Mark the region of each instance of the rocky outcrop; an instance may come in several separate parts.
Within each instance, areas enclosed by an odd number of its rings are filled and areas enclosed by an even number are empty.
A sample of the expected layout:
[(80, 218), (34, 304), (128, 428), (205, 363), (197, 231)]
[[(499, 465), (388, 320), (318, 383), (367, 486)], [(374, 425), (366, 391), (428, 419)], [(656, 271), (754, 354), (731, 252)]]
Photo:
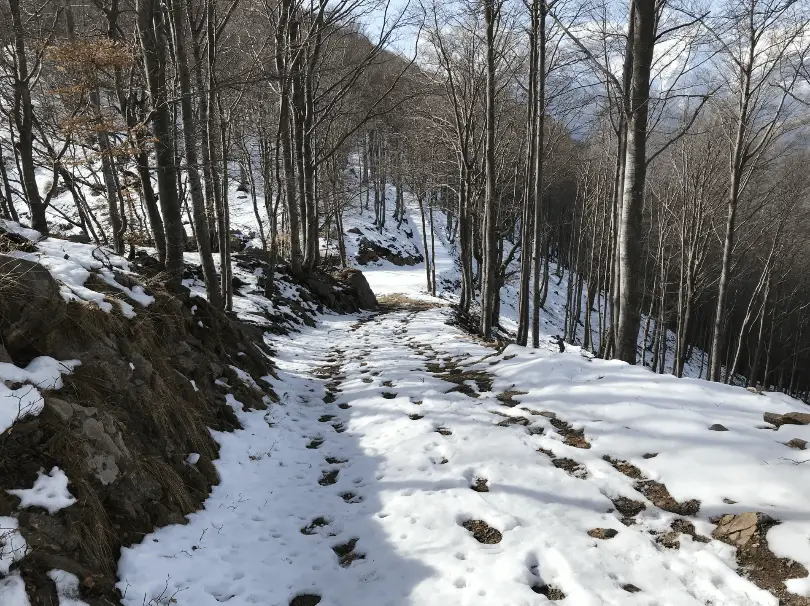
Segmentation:
[(0, 254), (0, 327), (1, 341), (8, 355), (32, 359), (37, 355), (32, 344), (39, 340), (55, 324), (63, 320), (65, 313), (65, 306), (60, 293), (60, 289), (48, 270), (37, 263), (14, 257)]
[(376, 309), (378, 304), (376, 297), (364, 275), (360, 270), (352, 269), (344, 269), (337, 276), (339, 281), (347, 286), (351, 292), (360, 308), (369, 310)]
[[(119, 603), (114, 587), (120, 546), (136, 543), (157, 527), (184, 522), (186, 515), (200, 508), (218, 478), (213, 462), (219, 452), (209, 428), (225, 431), (239, 427), (238, 418), (225, 396), (233, 397), (244, 409), (266, 407), (276, 396), (262, 378), (275, 373), (258, 333), (208, 305), (203, 299), (154, 290), (155, 303), (140, 311), (134, 320), (78, 302), (66, 302), (49, 272), (37, 264), (0, 255), (0, 360), (22, 366), (41, 355), (82, 361), (58, 392), (43, 391), (44, 407), (40, 416), (20, 420), (0, 435), (0, 516), (15, 516), (30, 550), (16, 564), (33, 606), (58, 605), (55, 587), (47, 572), (56, 568), (78, 576), (82, 600), (91, 606)], [(65, 472), (76, 503), (52, 515), (37, 508), (21, 510), (19, 499), (6, 491), (32, 486), (40, 470), (56, 466)]]
[(422, 262), (425, 258), (420, 254), (410, 255), (405, 253), (393, 250), (375, 242), (364, 236), (359, 239), (357, 258), (359, 264), (364, 265), (381, 260), (386, 260), (397, 266), (412, 266)]

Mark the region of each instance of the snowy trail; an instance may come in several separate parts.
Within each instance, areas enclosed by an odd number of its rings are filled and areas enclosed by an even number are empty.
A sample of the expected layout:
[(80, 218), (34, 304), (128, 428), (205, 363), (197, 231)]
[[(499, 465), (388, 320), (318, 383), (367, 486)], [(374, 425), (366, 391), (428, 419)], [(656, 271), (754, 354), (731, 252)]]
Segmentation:
[[(163, 528), (122, 554), (119, 573), (126, 606), (181, 605), (354, 606), (541, 605), (565, 595), (565, 605), (720, 606), (777, 605), (777, 599), (736, 574), (733, 548), (701, 537), (711, 531), (707, 522), (691, 518), (695, 528), (678, 535), (680, 549), (665, 548), (654, 539), (680, 517), (660, 510), (633, 490), (631, 480), (600, 459), (578, 467), (575, 457), (589, 453), (576, 436), (586, 437), (549, 413), (514, 408), (513, 392), (489, 390), (504, 383), (486, 370), (489, 364), (505, 364), (505, 358), (446, 323), (447, 309), (407, 310), (361, 318), (332, 316), (294, 338), (275, 339), (280, 378), (271, 380), (282, 401), (267, 412), (243, 412), (235, 406), (245, 430), (216, 436), (223, 448), (218, 466), (222, 479), (201, 512), (191, 515), (189, 525)], [(647, 503), (643, 514), (613, 511), (632, 499)], [(594, 528), (618, 532), (607, 541), (587, 534)]]

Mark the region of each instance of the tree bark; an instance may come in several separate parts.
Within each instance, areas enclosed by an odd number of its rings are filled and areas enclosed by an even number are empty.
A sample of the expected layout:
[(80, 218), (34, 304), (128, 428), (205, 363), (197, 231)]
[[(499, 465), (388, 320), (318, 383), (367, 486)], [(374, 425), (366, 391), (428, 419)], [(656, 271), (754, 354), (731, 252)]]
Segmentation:
[(646, 173), (646, 144), (650, 72), (654, 49), (655, 15), (655, 2), (651, 0), (635, 0), (633, 14), (634, 27), (632, 45), (633, 64), (630, 113), (628, 125), (624, 187), (622, 202), (619, 241), (619, 268), (620, 300), (618, 324), (616, 358), (635, 365), (640, 321), (640, 302), (641, 286), (638, 277), (638, 267), (641, 256), (642, 222)]

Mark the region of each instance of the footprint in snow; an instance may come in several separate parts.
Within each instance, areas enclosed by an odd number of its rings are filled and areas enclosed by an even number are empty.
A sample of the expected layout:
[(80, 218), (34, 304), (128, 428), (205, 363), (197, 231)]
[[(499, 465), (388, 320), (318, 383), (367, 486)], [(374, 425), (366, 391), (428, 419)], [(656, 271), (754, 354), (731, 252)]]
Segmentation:
[(322, 472), (322, 476), (318, 482), (321, 486), (326, 486), (335, 484), (337, 480), (339, 474), (339, 470), (335, 469), (333, 470), (327, 470)]

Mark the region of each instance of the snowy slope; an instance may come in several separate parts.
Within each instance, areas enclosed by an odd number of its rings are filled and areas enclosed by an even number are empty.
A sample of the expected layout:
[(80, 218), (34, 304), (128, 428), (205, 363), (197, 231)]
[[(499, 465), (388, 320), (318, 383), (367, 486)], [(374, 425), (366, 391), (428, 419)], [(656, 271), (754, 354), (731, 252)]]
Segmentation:
[[(447, 217), (441, 210), (433, 209), (433, 225), (426, 216), (425, 229), (429, 248), (432, 235), (436, 257), (437, 297), (457, 303), (461, 285), (461, 279), (457, 241), (450, 241), (446, 228)], [(376, 294), (405, 294), (426, 293), (425, 263), (421, 262), (409, 267), (398, 267), (385, 261), (370, 265), (354, 264), (364, 271)], [(541, 331), (545, 337), (552, 338), (565, 333), (567, 288), (570, 272), (551, 260), (550, 267), (549, 291), (540, 315)], [(397, 228), (395, 221), (389, 221), (379, 235), (379, 242), (394, 249), (411, 248), (424, 257), (423, 232), (420, 211), (410, 194), (405, 192), (406, 218), (402, 228)], [(518, 283), (520, 256), (518, 251), (509, 267), (509, 273), (514, 277), (501, 288), (501, 327), (513, 335), (517, 331)], [(374, 214), (363, 213), (358, 203), (348, 206), (344, 219), (347, 247), (350, 259), (357, 259), (356, 237), (348, 230), (361, 228), (366, 235), (378, 233), (370, 226)], [(696, 347), (684, 367), (684, 377), (701, 378), (705, 372), (705, 355)], [(665, 368), (669, 373), (673, 365), (676, 335), (667, 329), (667, 346)], [(598, 311), (591, 311), (592, 337), (597, 348), (600, 340)], [(388, 205), (392, 210), (396, 191), (390, 185), (387, 189)], [(584, 337), (584, 325), (578, 323), (576, 344), (582, 344)], [(599, 292), (595, 298), (595, 307), (603, 306), (603, 293)], [(582, 306), (584, 310), (588, 291), (585, 283), (582, 294)], [(645, 363), (650, 366), (652, 354), (648, 352)], [(639, 359), (641, 356), (641, 334), (639, 340)], [(655, 323), (653, 319), (650, 329), (651, 335)], [(646, 322), (646, 316), (642, 316), (642, 323)], [(742, 384), (742, 378), (737, 383)]]
[[(780, 443), (792, 437), (810, 438), (809, 427), (784, 427), (777, 433), (760, 429), (762, 409), (784, 412), (800, 410), (799, 404), (750, 394), (741, 389), (658, 376), (624, 364), (587, 359), (574, 349), (563, 354), (544, 349), (533, 352), (510, 348), (499, 354), (445, 323), (449, 312), (440, 309), (360, 318), (331, 315), (293, 339), (272, 338), (280, 371), (274, 387), (283, 400), (269, 411), (245, 413), (233, 402), (245, 430), (216, 436), (223, 447), (218, 468), (223, 479), (201, 513), (189, 516), (189, 525), (164, 528), (121, 555), (120, 575), (128, 606), (169, 599), (182, 606), (311, 603), (291, 601), (298, 595), (318, 596), (325, 606), (469, 604), (515, 606), (547, 603), (541, 592), (546, 585), (564, 592), (566, 605), (776, 605), (778, 600), (735, 573), (734, 548), (716, 540), (701, 542), (681, 533), (678, 548), (668, 548), (655, 541), (677, 518), (691, 521), (698, 537), (710, 537), (713, 515), (758, 509), (785, 521), (768, 536), (774, 550), (810, 566), (810, 493), (803, 468), (787, 459), (808, 457)], [(635, 489), (633, 482), (602, 459), (604, 454), (636, 464), (647, 477), (666, 484), (675, 500), (700, 499), (700, 511), (681, 517), (656, 507)], [(583, 432), (592, 447), (585, 449), (566, 444), (558, 427), (542, 413), (553, 413)], [(462, 524), (481, 519), (501, 534), (501, 542), (481, 545)], [(647, 506), (625, 527), (611, 500), (624, 495)], [(584, 480), (556, 467), (540, 449), (578, 461), (587, 476)], [(456, 363), (467, 363), (465, 389), (448, 381)], [(619, 531), (610, 541), (593, 538), (587, 532), (598, 527)], [(810, 594), (807, 579), (789, 582), (793, 592)], [(713, 433), (708, 426), (720, 422), (730, 431)], [(488, 493), (470, 488), (485, 478)], [(507, 399), (508, 389), (529, 392)]]

